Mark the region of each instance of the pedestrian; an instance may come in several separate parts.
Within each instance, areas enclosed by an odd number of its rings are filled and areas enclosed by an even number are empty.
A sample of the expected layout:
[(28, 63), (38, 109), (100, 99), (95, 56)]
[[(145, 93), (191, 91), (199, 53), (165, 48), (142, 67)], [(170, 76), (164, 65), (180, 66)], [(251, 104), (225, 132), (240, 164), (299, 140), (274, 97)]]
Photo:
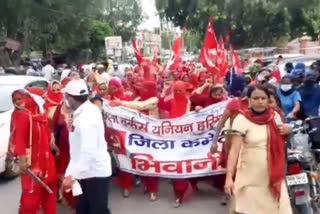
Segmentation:
[(45, 63), (45, 65), (42, 69), (42, 74), (46, 80), (47, 79), (48, 81), (52, 81), (53, 80), (53, 76), (55, 71), (54, 67), (51, 65), (51, 61), (49, 60), (48, 59)]
[(317, 80), (317, 76), (315, 72), (311, 71), (306, 73), (304, 82), (300, 88), (298, 90), (301, 96), (302, 101), (301, 104), (303, 109), (306, 116), (307, 117), (313, 116), (317, 116), (319, 115), (320, 97), (320, 88), (316, 81)]
[[(172, 119), (180, 117), (190, 112), (191, 107), (191, 103), (187, 95), (187, 85), (185, 82), (181, 81), (177, 81), (173, 86), (173, 98), (167, 101), (166, 102), (164, 97), (161, 97), (159, 101), (159, 108), (160, 108), (169, 112), (169, 118)], [(187, 190), (190, 188), (191, 190), (191, 184), (189, 180), (181, 178), (182, 179), (173, 179), (172, 182), (174, 192), (175, 196), (175, 200), (173, 206), (176, 208), (180, 207), (181, 204), (185, 198)]]
[[(199, 97), (196, 93), (192, 95), (190, 99), (192, 103), (193, 106), (195, 106), (195, 111), (197, 112), (204, 108), (209, 107), (207, 106), (213, 105), (226, 100), (226, 94), (222, 84), (216, 84), (212, 86), (208, 96), (205, 96)], [(225, 196), (224, 190), (224, 186), (225, 176), (223, 173), (222, 175), (218, 175), (201, 178), (195, 178), (191, 179), (191, 184), (193, 185), (193, 189), (198, 189), (197, 184), (199, 180), (204, 180), (206, 181), (214, 187), (218, 189), (223, 195), (221, 203), (222, 205), (226, 205), (228, 198), (226, 194)], [(222, 157), (223, 162), (222, 166), (225, 165), (225, 158), (223, 158)], [(228, 155), (223, 153), (225, 152), (223, 150), (222, 153), (223, 157), (227, 156)]]
[(52, 107), (56, 107), (57, 105), (61, 104), (63, 96), (63, 95), (61, 92), (61, 85), (59, 81), (53, 81), (49, 86), (44, 96), (45, 96), (45, 104), (44, 106), (46, 110), (47, 110)]
[[(137, 100), (133, 101), (120, 101), (120, 100), (112, 102), (113, 107), (114, 106), (121, 105), (126, 107), (140, 111), (140, 112), (149, 116), (156, 119), (159, 119), (160, 115), (159, 116), (159, 111), (158, 104), (159, 100), (157, 97), (157, 86), (155, 82), (151, 81), (143, 81), (141, 89), (140, 87), (139, 93), (140, 97)], [(157, 199), (157, 195), (159, 183), (159, 177), (157, 177), (147, 176), (143, 178), (144, 182), (145, 190), (149, 195), (150, 202), (151, 201), (156, 201)]]
[(268, 89), (264, 86), (258, 85), (249, 88), (248, 92), (249, 108), (243, 108), (239, 109), (239, 113), (233, 121), (232, 128), (235, 132), (232, 137), (231, 149), (228, 157), (227, 172), (225, 186), (226, 193), (233, 196), (234, 202), (233, 212), (237, 213), (247, 213), (264, 214), (268, 213), (277, 214), (288, 214), (292, 213), (288, 193), (285, 182), (285, 136), (281, 129), (285, 126), (284, 119), (276, 110), (269, 106), (269, 101), (270, 95)]
[(69, 123), (70, 157), (70, 161), (66, 170), (65, 177), (62, 184), (63, 189), (67, 191), (75, 190), (79, 183), (82, 191), (74, 191), (74, 193), (80, 194), (78, 198), (79, 202), (76, 208), (76, 214), (109, 214), (110, 211), (108, 207), (109, 189), (109, 185), (112, 173), (111, 160), (107, 148), (107, 144), (105, 140), (104, 131), (105, 133), (102, 115), (98, 108), (88, 100), (89, 94), (86, 83), (82, 80), (73, 80), (68, 83), (63, 91), (65, 94), (65, 106), (72, 110), (72, 119)]
[(277, 92), (278, 97), (280, 98), (284, 114), (288, 121), (297, 119), (297, 115), (300, 110), (300, 106), (301, 98), (300, 93), (294, 88), (291, 75), (286, 75), (281, 79), (280, 86), (280, 87)]
[[(129, 99), (129, 97), (125, 96), (125, 93), (123, 85), (121, 79), (117, 77), (112, 77), (109, 82), (108, 87), (108, 100), (111, 101), (119, 100), (120, 101), (124, 101)], [(119, 181), (120, 185), (123, 190), (122, 194), (124, 198), (126, 198), (130, 196), (132, 185), (132, 181), (131, 174), (127, 172), (120, 170), (119, 173)], [(112, 106), (112, 101), (111, 104)]]
[(105, 98), (106, 100), (108, 93), (108, 88), (106, 83), (100, 83), (97, 88), (96, 95), (102, 98)]
[[(50, 151), (50, 137), (48, 129), (48, 119), (44, 112), (43, 107), (44, 102), (41, 97), (29, 93), (23, 90), (15, 90), (12, 95), (12, 100), (15, 107), (11, 120), (11, 125), (10, 148), (13, 148), (13, 152), (19, 159), (19, 164), (21, 173), (21, 181), (22, 191), (19, 210), (19, 214), (36, 214), (42, 209), (45, 214), (56, 214), (56, 201), (57, 183), (55, 166), (54, 162), (54, 158)], [(28, 170), (32, 172), (54, 192), (50, 193), (44, 188), (44, 186), (34, 180), (29, 174)]]

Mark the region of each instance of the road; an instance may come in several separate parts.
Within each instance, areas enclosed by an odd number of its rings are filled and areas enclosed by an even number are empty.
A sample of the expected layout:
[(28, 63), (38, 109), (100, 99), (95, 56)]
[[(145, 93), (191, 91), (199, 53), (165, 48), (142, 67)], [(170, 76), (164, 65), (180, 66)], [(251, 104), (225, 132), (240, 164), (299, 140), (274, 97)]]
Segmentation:
[[(191, 214), (228, 214), (228, 208), (220, 205), (221, 194), (214, 190), (208, 184), (199, 184), (199, 191), (192, 196), (189, 201), (184, 204), (179, 208), (172, 208), (173, 195), (171, 185), (166, 181), (162, 181), (160, 188), (159, 199), (155, 202), (149, 202), (147, 195), (143, 194), (142, 188), (134, 188), (130, 198), (124, 199), (121, 195), (121, 191), (116, 185), (112, 185), (110, 199), (110, 207), (113, 214)], [(9, 181), (0, 181), (0, 214), (17, 214), (19, 204), (20, 190), (20, 178)], [(64, 207), (58, 206), (58, 214), (72, 214), (71, 210)]]

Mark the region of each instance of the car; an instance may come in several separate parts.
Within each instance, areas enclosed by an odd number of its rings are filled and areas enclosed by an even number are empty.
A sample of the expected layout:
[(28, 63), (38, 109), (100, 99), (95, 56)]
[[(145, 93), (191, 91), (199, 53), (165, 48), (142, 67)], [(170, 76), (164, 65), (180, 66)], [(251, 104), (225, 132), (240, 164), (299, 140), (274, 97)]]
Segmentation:
[[(301, 56), (290, 58), (284, 58), (279, 64), (279, 69), (282, 77), (283, 76), (286, 74), (285, 67), (286, 63), (290, 63), (289, 62), (293, 63), (293, 66), (297, 65), (296, 64), (301, 62), (305, 64), (306, 65), (306, 69), (307, 71), (311, 70), (311, 66), (315, 61), (320, 60), (320, 55), (312, 55), (308, 56)], [(271, 70), (273, 70), (274, 66), (276, 65), (276, 61), (275, 61), (267, 66), (265, 67)]]
[(282, 56), (283, 58), (283, 60), (288, 60), (290, 59), (300, 57), (305, 55), (299, 54), (277, 54), (275, 55), (261, 58), (263, 65), (263, 67), (266, 67), (271, 64), (274, 63), (274, 66), (277, 61), (279, 56)]
[(28, 87), (35, 88), (46, 89), (50, 83), (47, 80), (41, 77), (16, 75), (14, 76), (10, 75), (8, 76), (0, 76), (0, 132), (1, 136), (0, 143), (0, 175), (9, 178), (17, 176), (19, 173), (19, 169), (17, 169), (16, 165), (9, 161), (7, 158), (8, 147), (9, 143), (10, 131), (11, 115), (13, 111), (13, 105), (11, 97), (12, 92), (18, 89), (23, 89)]

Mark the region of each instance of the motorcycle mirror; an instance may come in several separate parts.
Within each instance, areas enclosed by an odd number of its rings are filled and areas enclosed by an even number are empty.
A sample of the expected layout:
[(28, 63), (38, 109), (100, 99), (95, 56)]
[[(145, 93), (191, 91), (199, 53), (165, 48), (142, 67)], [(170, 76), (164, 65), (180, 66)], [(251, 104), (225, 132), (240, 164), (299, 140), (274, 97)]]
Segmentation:
[(301, 126), (303, 123), (303, 121), (301, 120), (297, 120), (295, 123), (296, 126)]

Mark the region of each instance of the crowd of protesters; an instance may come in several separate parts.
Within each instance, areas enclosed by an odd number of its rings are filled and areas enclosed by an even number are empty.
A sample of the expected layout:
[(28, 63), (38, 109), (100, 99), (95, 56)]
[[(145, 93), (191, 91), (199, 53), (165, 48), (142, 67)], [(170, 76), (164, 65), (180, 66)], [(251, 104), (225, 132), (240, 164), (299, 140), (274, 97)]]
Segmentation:
[[(53, 79), (54, 68), (48, 63), (42, 70), (44, 77), (52, 82), (46, 91), (32, 89), (15, 91), (12, 96), (15, 109), (12, 117), (11, 128), (10, 151), (20, 158), (22, 193), (19, 214), (35, 214), (41, 208), (48, 214), (56, 214), (56, 200), (67, 204), (79, 213), (96, 214), (109, 212), (107, 203), (112, 164), (107, 149), (103, 126), (102, 107), (105, 102), (112, 106), (122, 106), (133, 109), (156, 119), (178, 118), (192, 111), (198, 111), (211, 105), (230, 100), (216, 129), (218, 133), (225, 128), (230, 128), (235, 131), (227, 137), (223, 147), (225, 159), (226, 175), (197, 179), (171, 179), (175, 199), (173, 207), (179, 207), (189, 193), (199, 190), (197, 184), (201, 179), (221, 191), (222, 204), (226, 204), (228, 200), (227, 195), (231, 195), (234, 200), (232, 207), (236, 213), (291, 213), (290, 203), (284, 182), (285, 170), (285, 158), (284, 143), (291, 130), (285, 124), (293, 120), (319, 115), (320, 97), (319, 79), (320, 62), (313, 63), (309, 71), (303, 63), (286, 65), (286, 73), (279, 82), (273, 80), (273, 71), (261, 69), (258, 59), (251, 70), (250, 66), (241, 71), (231, 66), (223, 79), (198, 63), (192, 61), (182, 62), (178, 69), (152, 62), (143, 62), (136, 66), (120, 72), (116, 63), (83, 65), (78, 68), (64, 69), (59, 81)], [(130, 196), (133, 184), (137, 185), (142, 184), (151, 201), (157, 200), (158, 196), (160, 177), (140, 177), (120, 170), (114, 182), (121, 187), (125, 198)], [(55, 194), (50, 194), (38, 183), (33, 180), (25, 173), (31, 168)], [(71, 190), (76, 182), (81, 186), (83, 193), (78, 197), (73, 196)], [(216, 138), (212, 143), (211, 153), (217, 152)], [(280, 125), (274, 121), (278, 117), (282, 121)]]

